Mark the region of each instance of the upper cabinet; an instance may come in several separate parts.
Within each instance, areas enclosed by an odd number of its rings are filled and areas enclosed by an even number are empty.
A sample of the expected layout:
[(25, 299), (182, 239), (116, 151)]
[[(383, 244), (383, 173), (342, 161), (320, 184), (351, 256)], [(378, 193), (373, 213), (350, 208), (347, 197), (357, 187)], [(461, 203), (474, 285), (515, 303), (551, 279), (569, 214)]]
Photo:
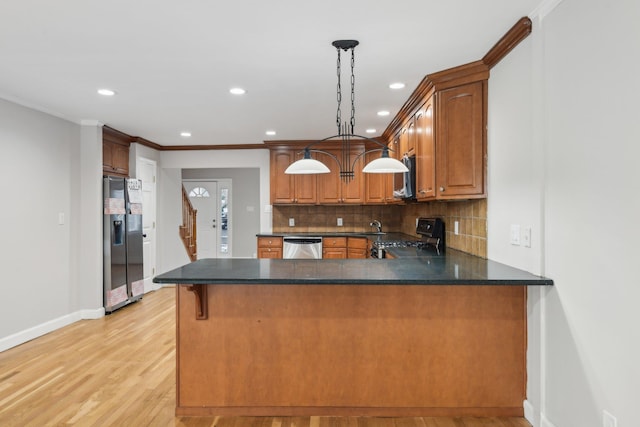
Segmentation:
[(103, 127), (103, 174), (108, 175), (122, 176), (127, 177), (129, 174), (129, 152), (130, 144), (128, 136), (118, 131), (107, 127)]
[(435, 182), (435, 149), (434, 126), (433, 115), (434, 117), (433, 92), (427, 97), (427, 101), (419, 109), (416, 113), (413, 119), (415, 130), (416, 172), (416, 196), (417, 200), (428, 200), (436, 197)]
[(382, 136), (390, 141), (399, 140), (400, 153), (416, 154), (416, 197), (417, 201), (486, 198), (486, 154), (487, 150), (486, 127), (487, 80), (489, 76), (489, 69), (484, 63), (478, 61), (428, 76), (423, 80)]
[(293, 175), (285, 174), (285, 171), (289, 165), (302, 156), (299, 149), (278, 148), (270, 151), (270, 170), (271, 192), (271, 204), (317, 204), (317, 179), (316, 175)]
[[(416, 199), (420, 201), (486, 198), (487, 148), (487, 99), (489, 71), (521, 41), (530, 34), (532, 26), (531, 20), (524, 16), (501, 38), (481, 60), (428, 75), (419, 84), (378, 140), (383, 141), (391, 150), (389, 156), (400, 158), (405, 154), (416, 156)], [(364, 155), (365, 162), (356, 163), (355, 178), (348, 185), (342, 181), (330, 156), (319, 155), (333, 172), (327, 175), (297, 176), (284, 175), (284, 171), (293, 160), (294, 146), (300, 150), (313, 141), (282, 142), (266, 142), (271, 151), (271, 200), (273, 204), (309, 203), (332, 204), (348, 203), (369, 204), (400, 203), (400, 199), (393, 199), (394, 180), (402, 179), (402, 174), (365, 174), (361, 172), (363, 165), (380, 154), (376, 152)]]
[(364, 147), (352, 148), (347, 156), (343, 156), (340, 150), (324, 150), (337, 158), (344, 163), (343, 168), (350, 168), (353, 166), (354, 177), (348, 180), (342, 178), (339, 170), (339, 166), (335, 159), (329, 155), (318, 153), (316, 158), (329, 167), (332, 173), (317, 175), (318, 183), (318, 202), (321, 204), (361, 204), (364, 202), (365, 184), (362, 171), (363, 167), (363, 157), (359, 158), (353, 163), (357, 156), (364, 152)]
[(480, 197), (485, 196), (486, 154), (486, 139), (485, 98), (484, 94), (487, 81), (471, 83), (441, 91), (437, 94), (436, 139), (436, 198), (441, 199)]

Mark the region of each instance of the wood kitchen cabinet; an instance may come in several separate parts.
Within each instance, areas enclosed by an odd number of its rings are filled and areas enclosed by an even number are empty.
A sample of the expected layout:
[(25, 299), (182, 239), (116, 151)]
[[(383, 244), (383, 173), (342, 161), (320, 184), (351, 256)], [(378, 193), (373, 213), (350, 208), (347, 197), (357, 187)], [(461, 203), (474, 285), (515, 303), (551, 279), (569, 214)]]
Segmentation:
[(292, 149), (274, 149), (270, 153), (271, 204), (315, 204), (317, 201), (317, 175), (290, 175), (284, 173), (288, 166), (303, 156), (298, 150)]
[(436, 199), (454, 199), (486, 196), (485, 188), (486, 152), (486, 80), (471, 83), (447, 89), (437, 92), (436, 105), (436, 135), (435, 142), (436, 164)]
[(347, 237), (324, 237), (322, 245), (322, 258), (336, 258), (338, 259), (347, 258)]
[[(365, 204), (389, 204), (400, 203), (400, 199), (393, 198), (394, 181), (396, 175), (401, 176), (401, 174), (387, 173), (364, 173), (365, 189)], [(399, 138), (396, 138), (387, 145), (389, 149), (389, 157), (398, 158), (399, 148), (398, 149)], [(365, 155), (365, 162), (367, 163), (381, 156), (381, 152), (377, 151)]]
[[(331, 156), (321, 153), (317, 153), (317, 159), (329, 167), (331, 173), (317, 175), (318, 203), (323, 204), (361, 204), (364, 202), (365, 186), (362, 170), (364, 166), (363, 158), (358, 159), (354, 166), (354, 176), (351, 180), (346, 181), (340, 177), (339, 166), (335, 160)], [(349, 155), (345, 162), (344, 168), (350, 168), (355, 158), (360, 154), (364, 152), (364, 147), (353, 148), (349, 151)], [(335, 156), (343, 162), (341, 150), (323, 150)]]
[(283, 256), (283, 239), (280, 237), (273, 237), (258, 237), (257, 242), (257, 254), (258, 258), (264, 258), (281, 259)]
[(128, 136), (117, 131), (107, 127), (103, 127), (103, 175), (112, 175), (128, 177), (129, 173), (129, 150), (130, 144)]
[(347, 258), (353, 259), (364, 259), (369, 257), (369, 249), (368, 244), (369, 240), (365, 237), (347, 237)]
[(435, 148), (433, 118), (434, 113), (433, 96), (433, 92), (427, 99), (424, 105), (421, 106), (414, 116), (415, 132), (416, 172), (416, 197), (417, 201), (424, 200), (434, 199), (436, 195), (435, 186)]

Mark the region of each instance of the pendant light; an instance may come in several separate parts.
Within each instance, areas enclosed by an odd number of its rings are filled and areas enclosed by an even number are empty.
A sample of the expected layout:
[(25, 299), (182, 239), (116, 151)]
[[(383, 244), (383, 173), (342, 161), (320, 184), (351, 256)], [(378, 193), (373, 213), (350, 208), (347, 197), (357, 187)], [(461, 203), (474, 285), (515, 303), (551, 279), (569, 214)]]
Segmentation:
[[(310, 157), (312, 152), (322, 153), (334, 159), (338, 164), (340, 177), (347, 183), (354, 177), (355, 163), (363, 156), (370, 153), (380, 151), (382, 156), (370, 162), (363, 168), (363, 173), (399, 173), (408, 172), (408, 168), (399, 160), (389, 157), (389, 148), (377, 140), (363, 136), (354, 134), (355, 120), (355, 103), (354, 48), (360, 43), (356, 40), (338, 40), (331, 43), (337, 49), (337, 98), (338, 104), (336, 118), (336, 123), (338, 130), (338, 134), (314, 142), (305, 147), (303, 159), (298, 160), (290, 165), (285, 171), (286, 174), (309, 174), (330, 173), (329, 168), (321, 162)], [(341, 123), (341, 102), (342, 98), (341, 81), (341, 50), (351, 51), (351, 113), (350, 122)], [(353, 140), (374, 143), (380, 147), (360, 153), (351, 161), (350, 157), (351, 149), (351, 144)], [(336, 139), (340, 140), (341, 153), (339, 158), (327, 151), (310, 148), (314, 145)]]

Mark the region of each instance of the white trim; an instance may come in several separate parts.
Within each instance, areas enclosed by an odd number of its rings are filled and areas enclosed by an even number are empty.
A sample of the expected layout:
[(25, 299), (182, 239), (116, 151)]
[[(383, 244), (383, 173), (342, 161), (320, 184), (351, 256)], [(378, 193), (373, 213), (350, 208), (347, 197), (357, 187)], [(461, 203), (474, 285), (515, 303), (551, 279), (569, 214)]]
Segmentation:
[(82, 310), (54, 319), (0, 339), (0, 352), (7, 350), (44, 335), (83, 319), (97, 319), (103, 317), (105, 313), (104, 308), (102, 307), (98, 309), (86, 310)]
[(523, 403), (524, 412), (524, 416), (527, 421), (533, 426), (536, 427), (535, 418), (535, 410), (532, 404), (527, 400), (526, 399)]
[(564, 0), (545, 0), (540, 4), (531, 12), (529, 16), (531, 19), (538, 18), (542, 20)]
[(544, 415), (543, 413), (541, 416), (541, 422), (540, 427), (555, 427)]

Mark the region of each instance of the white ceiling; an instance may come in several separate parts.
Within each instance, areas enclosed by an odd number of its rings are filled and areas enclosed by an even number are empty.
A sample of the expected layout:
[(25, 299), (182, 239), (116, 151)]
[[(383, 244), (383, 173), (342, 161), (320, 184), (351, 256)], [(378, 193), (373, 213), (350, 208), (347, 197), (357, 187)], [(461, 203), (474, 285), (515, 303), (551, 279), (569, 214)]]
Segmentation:
[[(1, 0), (0, 5), (0, 97), (77, 122), (94, 119), (133, 136), (139, 136), (162, 145), (256, 144), (269, 139), (319, 139), (336, 133), (336, 51), (331, 42), (338, 39), (357, 39), (361, 43), (355, 50), (356, 104), (356, 134), (373, 126), (380, 135), (420, 81), (427, 74), (478, 60), (523, 16), (530, 15), (541, 0), (397, 0), (390, 2), (363, 0), (232, 0), (228, 1), (196, 0)], [(343, 53), (343, 89), (349, 88), (349, 62)], [(113, 88), (118, 94), (110, 99), (97, 95), (97, 88)], [(244, 87), (248, 92), (240, 98), (227, 92), (232, 86)], [(387, 86), (396, 80), (406, 83), (405, 89), (393, 91)], [(377, 117), (377, 110), (390, 110), (391, 117)], [(342, 118), (349, 117), (350, 105), (344, 104)], [(269, 138), (264, 131), (274, 129), (278, 135)], [(187, 139), (178, 135), (185, 130), (193, 134)]]

